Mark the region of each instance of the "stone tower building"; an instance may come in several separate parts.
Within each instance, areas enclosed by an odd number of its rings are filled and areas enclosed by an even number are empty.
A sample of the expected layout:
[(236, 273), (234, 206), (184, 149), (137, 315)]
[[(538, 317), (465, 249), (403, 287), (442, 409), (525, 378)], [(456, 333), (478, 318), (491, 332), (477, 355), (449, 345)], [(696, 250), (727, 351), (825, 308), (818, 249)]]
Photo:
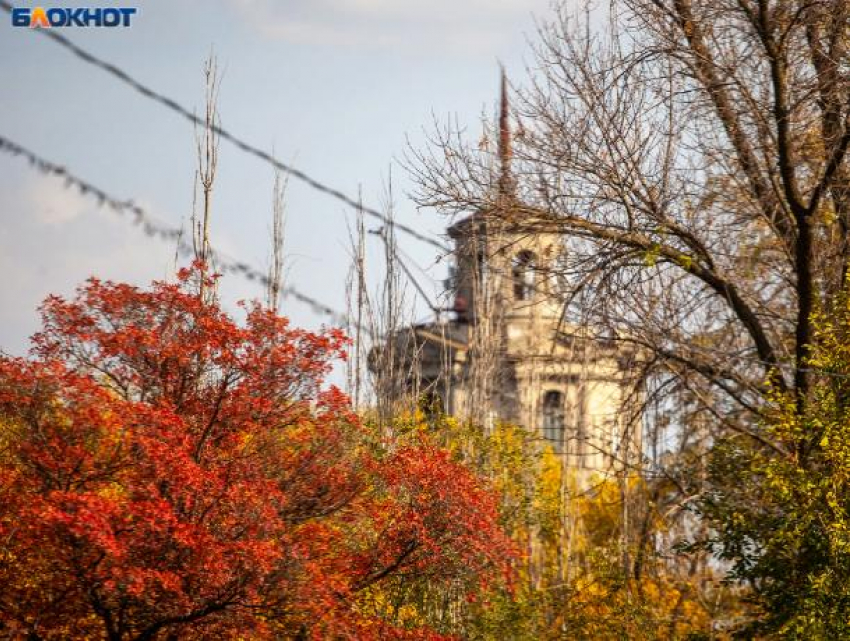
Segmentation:
[(557, 271), (565, 247), (561, 235), (529, 231), (527, 224), (511, 222), (512, 187), (507, 95), (503, 77), (499, 148), (500, 168), (498, 211), (478, 211), (453, 225), (448, 231), (454, 246), (454, 264), (448, 286), (453, 303), (451, 319), (408, 327), (397, 335), (395, 352), (406, 362), (403, 370), (410, 373), (409, 385), (431, 395), (450, 414), (475, 420), (486, 427), (499, 420), (521, 424), (547, 440), (581, 481), (595, 474), (620, 471), (626, 462), (634, 462), (640, 451), (639, 425), (628, 418), (637, 387), (631, 375), (633, 355), (618, 342), (591, 337), (587, 329), (562, 322), (564, 293)]

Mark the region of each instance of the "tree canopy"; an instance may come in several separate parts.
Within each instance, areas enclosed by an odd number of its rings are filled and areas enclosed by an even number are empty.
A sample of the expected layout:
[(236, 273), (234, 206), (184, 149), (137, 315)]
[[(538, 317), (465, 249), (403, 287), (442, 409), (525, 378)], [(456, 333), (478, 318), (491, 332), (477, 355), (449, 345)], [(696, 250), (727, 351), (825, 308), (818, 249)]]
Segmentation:
[[(347, 341), (339, 331), (312, 333), (290, 327), (286, 319), (259, 305), (246, 305), (245, 324), (237, 324), (209, 296), (215, 282), (198, 268), (182, 271), (176, 283), (157, 282), (149, 289), (91, 279), (71, 301), (52, 296), (42, 306), (43, 328), (33, 339), (32, 357), (0, 359), (0, 630), (30, 639), (81, 637), (117, 639), (277, 637), (437, 638), (427, 627), (397, 627), (363, 609), (371, 590), (402, 576), (409, 584), (426, 581), (435, 586), (464, 577), (483, 583), (506, 580), (515, 549), (497, 523), (496, 498), (486, 481), (452, 459), (445, 450), (424, 442), (396, 445), (366, 431), (340, 391), (321, 384), (333, 358), (341, 357)], [(207, 295), (199, 295), (198, 279), (204, 279)]]

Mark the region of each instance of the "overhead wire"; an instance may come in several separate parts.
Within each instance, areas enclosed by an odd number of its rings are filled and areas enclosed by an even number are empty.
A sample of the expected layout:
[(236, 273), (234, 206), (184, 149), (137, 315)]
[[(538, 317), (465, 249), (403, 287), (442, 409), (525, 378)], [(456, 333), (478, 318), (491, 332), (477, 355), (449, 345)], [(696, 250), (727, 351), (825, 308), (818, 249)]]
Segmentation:
[[(47, 160), (34, 152), (0, 135), (0, 151), (15, 157), (23, 157), (33, 167), (42, 173), (64, 179), (66, 186), (74, 186), (82, 195), (95, 198), (100, 206), (108, 208), (119, 214), (129, 214), (132, 218), (132, 222), (148, 236), (178, 242), (178, 251), (184, 254), (192, 254), (192, 248), (182, 240), (182, 228), (171, 226), (159, 220), (131, 199), (123, 200), (113, 196), (101, 188), (75, 175), (65, 167)], [(268, 286), (270, 280), (267, 274), (245, 262), (229, 256), (222, 252), (213, 250), (213, 258), (216, 269), (223, 273), (233, 273), (249, 281), (255, 281), (264, 286)], [(327, 317), (335, 324), (343, 327), (350, 326), (350, 319), (344, 314), (287, 284), (281, 293), (284, 298), (291, 298), (309, 306), (316, 313)]]
[(405, 251), (401, 246), (397, 246), (397, 250), (400, 256), (415, 268), (418, 273), (433, 284), (440, 282), (435, 277), (419, 264), (416, 260), (410, 253)]
[[(83, 49), (55, 30), (39, 28), (34, 30), (65, 48), (85, 62), (99, 68), (132, 88), (141, 95), (162, 105), (196, 125), (205, 126), (204, 121), (178, 102), (138, 81), (127, 72)], [(243, 140), (219, 126), (212, 126), (215, 133), (235, 146), (242, 151), (263, 161), (303, 182), (315, 190), (325, 194), (388, 224), (392, 221), (387, 216), (375, 208), (366, 206), (339, 190), (323, 183), (298, 168), (278, 160), (271, 154)], [(416, 239), (429, 244), (443, 251), (448, 250), (443, 244), (402, 223), (392, 222), (397, 229)], [(11, 14), (13, 7), (7, 0), (0, 0), (0, 9)]]
[[(381, 239), (388, 250), (392, 253), (395, 260), (402, 269), (408, 279), (423, 299), (432, 312), (439, 314), (439, 308), (431, 302), (429, 297), (423, 286), (420, 284), (411, 271), (402, 259), (397, 248), (388, 238), (384, 226), (376, 230), (370, 230), (369, 233), (377, 236)], [(395, 224), (391, 222), (390, 225)]]

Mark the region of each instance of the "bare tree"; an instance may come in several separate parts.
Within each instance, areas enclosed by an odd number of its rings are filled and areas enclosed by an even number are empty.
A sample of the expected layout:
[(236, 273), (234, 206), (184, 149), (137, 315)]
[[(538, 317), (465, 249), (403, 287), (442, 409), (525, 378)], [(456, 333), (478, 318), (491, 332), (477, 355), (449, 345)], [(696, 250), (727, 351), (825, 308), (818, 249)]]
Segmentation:
[(281, 297), (284, 287), (285, 256), (284, 251), (285, 229), (285, 196), (288, 183), (288, 177), (284, 178), (279, 170), (276, 169), (273, 188), (271, 237), (272, 241), (272, 254), (268, 273), (267, 302), (268, 307), (276, 312), (279, 310)]
[[(437, 126), (428, 149), (411, 152), (410, 166), (418, 183), (417, 203), (453, 214), (474, 211), (529, 233), (561, 233), (566, 250), (552, 277), (561, 280), (565, 320), (586, 326), (587, 334), (622, 345), (638, 357), (630, 366), (645, 382), (640, 398), (632, 398), (645, 430), (642, 474), (653, 482), (647, 496), (622, 497), (623, 571), (638, 580), (659, 543), (650, 537), (652, 518), (676, 519), (675, 533), (695, 539), (706, 526), (688, 514), (688, 507), (708, 488), (703, 454), (717, 439), (740, 434), (777, 455), (805, 462), (820, 440), (814, 432), (792, 447), (770, 436), (759, 419), (771, 393), (787, 393), (802, 414), (810, 401), (813, 379), (829, 374), (812, 368), (806, 361), (813, 340), (812, 311), (827, 309), (848, 278), (850, 215), (850, 2), (844, 0), (613, 0), (607, 15), (592, 11), (571, 15), (563, 5), (552, 20), (541, 24), (532, 70), (514, 105), (519, 114), (512, 161), (515, 200), (506, 207), (495, 188), (492, 153), (468, 140), (458, 126)], [(704, 553), (677, 567), (686, 585), (699, 590), (712, 570)], [(719, 594), (708, 581), (700, 597), (708, 603)]]
[[(363, 209), (358, 210), (355, 230), (350, 234), (351, 262), (348, 278), (348, 328), (354, 339), (353, 358), (349, 359), (348, 386), (356, 407), (362, 411), (371, 406), (374, 415), (383, 430), (393, 429), (393, 419), (401, 413), (415, 409), (420, 389), (418, 364), (421, 347), (414, 328), (408, 324), (408, 301), (404, 279), (407, 270), (400, 261), (395, 232), (393, 182), (390, 174), (383, 209), (387, 223), (378, 229), (366, 230)], [(382, 260), (379, 268), (367, 266), (366, 238), (368, 233), (380, 240), (382, 247)], [(366, 272), (376, 274), (377, 289), (370, 294)]]
[[(195, 259), (205, 264), (207, 268), (211, 268), (212, 254), (210, 242), (210, 223), (212, 194), (218, 167), (218, 155), (220, 138), (219, 133), (220, 122), (217, 105), (220, 86), (220, 79), (216, 57), (211, 54), (204, 64), (205, 96), (204, 126), (201, 132), (195, 131), (198, 163), (198, 169), (195, 180), (200, 183), (202, 198), (202, 210), (199, 217), (193, 198), (192, 224), (193, 230), (193, 246)], [(204, 296), (204, 283), (202, 278), (199, 295)]]
[(648, 374), (662, 377), (656, 391), (668, 399), (682, 393), (718, 428), (746, 433), (770, 446), (753, 422), (769, 388), (792, 393), (802, 409), (814, 374), (804, 361), (812, 338), (810, 314), (840, 290), (848, 270), (850, 210), (850, 62), (847, 0), (625, 0), (613, 3), (606, 30), (589, 29), (599, 15), (572, 16), (562, 7), (553, 21), (541, 25), (536, 68), (519, 100), (522, 128), (513, 149), (517, 200), (511, 207), (496, 207), (489, 157), (449, 126), (435, 131), (432, 151), (414, 152), (413, 167), (419, 186), (419, 203), (449, 212), (483, 210), (530, 231), (562, 232), (570, 249), (560, 269), (574, 293), (585, 292), (583, 318), (595, 329), (637, 346), (646, 357)]
[[(351, 263), (347, 279), (347, 304), (348, 330), (353, 342), (353, 356), (347, 360), (348, 390), (356, 410), (360, 410), (361, 406), (364, 371), (370, 336), (364, 325), (369, 303), (366, 275), (366, 231), (363, 208), (358, 207), (354, 233), (350, 233)], [(363, 196), (359, 195), (359, 201)]]

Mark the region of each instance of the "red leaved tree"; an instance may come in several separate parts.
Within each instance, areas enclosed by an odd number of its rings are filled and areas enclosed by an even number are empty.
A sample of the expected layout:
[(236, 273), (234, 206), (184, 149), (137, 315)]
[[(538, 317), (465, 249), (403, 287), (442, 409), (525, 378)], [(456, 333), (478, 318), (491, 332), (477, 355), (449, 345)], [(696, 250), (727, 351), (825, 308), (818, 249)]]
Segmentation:
[(496, 524), (495, 499), (475, 476), (433, 447), (375, 448), (340, 391), (322, 385), (333, 359), (342, 356), (346, 340), (340, 332), (313, 333), (291, 328), (285, 319), (258, 305), (247, 305), (245, 323), (237, 324), (215, 304), (197, 295), (203, 269), (184, 270), (175, 284), (157, 283), (149, 290), (91, 279), (72, 302), (51, 296), (42, 307), (43, 323), (29, 359), (0, 358), (0, 632), (25, 639), (81, 637), (117, 639), (264, 637), (431, 637), (429, 630), (400, 630), (362, 614), (358, 595), (388, 580), (456, 581), (458, 577), (495, 578), (507, 569), (511, 546)]

